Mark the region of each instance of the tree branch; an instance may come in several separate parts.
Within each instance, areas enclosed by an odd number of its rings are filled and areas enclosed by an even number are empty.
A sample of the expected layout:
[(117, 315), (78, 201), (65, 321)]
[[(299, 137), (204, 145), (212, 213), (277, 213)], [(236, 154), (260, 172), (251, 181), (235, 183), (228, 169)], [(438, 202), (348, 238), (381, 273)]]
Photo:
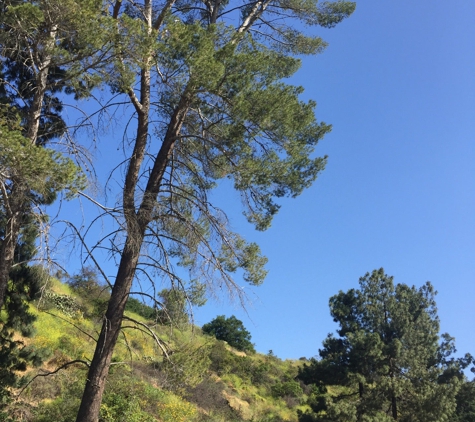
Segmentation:
[(34, 376), (20, 391), (16, 396), (17, 398), (20, 397), (23, 392), (35, 379), (39, 377), (43, 377), (52, 375), (69, 366), (77, 363), (81, 363), (85, 365), (89, 368), (89, 363), (83, 360), (77, 359), (72, 361), (71, 361), (64, 364), (59, 367), (53, 371), (49, 371), (44, 373), (40, 373)]

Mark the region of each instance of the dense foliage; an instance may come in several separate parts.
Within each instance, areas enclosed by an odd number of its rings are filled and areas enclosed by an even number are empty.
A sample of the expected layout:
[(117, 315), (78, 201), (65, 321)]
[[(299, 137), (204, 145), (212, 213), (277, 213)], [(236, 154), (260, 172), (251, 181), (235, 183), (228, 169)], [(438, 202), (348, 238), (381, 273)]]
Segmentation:
[[(185, 325), (182, 330), (155, 323), (153, 332), (167, 344), (168, 359), (163, 359), (152, 339), (143, 332), (130, 326), (131, 330), (125, 327), (114, 357), (100, 412), (101, 420), (113, 421), (226, 422), (237, 422), (252, 419), (262, 421), (296, 421), (296, 409), (304, 398), (304, 391), (294, 379), (297, 373), (296, 362), (284, 362), (272, 355), (251, 354), (247, 356), (238, 352), (221, 341), (193, 332)], [(44, 312), (35, 310), (37, 333), (30, 341), (30, 345), (47, 351), (50, 356), (43, 369), (30, 372), (30, 381), (33, 374), (39, 374), (14, 402), (10, 403), (0, 418), (10, 416), (14, 421), (33, 422), (69, 422), (76, 416), (81, 394), (81, 381), (86, 373), (87, 357), (93, 352), (94, 340), (87, 335), (96, 331), (100, 322), (94, 315), (94, 296), (84, 295), (84, 290), (71, 287), (71, 280), (74, 286), (90, 285), (80, 272), (64, 285), (52, 279), (47, 290), (52, 296), (64, 298), (62, 302), (50, 302)], [(71, 313), (67, 303), (81, 304), (81, 313)], [(46, 368), (56, 368), (67, 364), (61, 371), (48, 375)], [(129, 311), (131, 318), (141, 319)]]
[[(330, 421), (387, 421), (391, 420), (408, 421), (446, 421), (454, 414), (456, 403), (455, 398), (462, 375), (463, 363), (449, 358), (453, 350), (453, 339), (446, 335), (439, 337), (439, 324), (435, 299), (435, 292), (429, 281), (419, 289), (402, 284), (394, 285), (393, 278), (386, 275), (382, 268), (360, 278), (360, 288), (338, 293), (330, 299), (331, 315), (340, 327), (336, 336), (330, 334), (323, 343), (323, 347), (319, 352), (320, 360), (314, 359), (300, 371), (299, 378), (305, 382), (315, 384), (318, 390), (311, 405), (315, 414), (315, 420)], [(330, 385), (340, 385), (339, 394), (329, 394), (326, 389)]]
[(202, 329), (203, 333), (214, 336), (216, 339), (226, 341), (231, 346), (239, 350), (253, 352), (254, 348), (251, 342), (251, 335), (249, 331), (245, 329), (243, 323), (234, 316), (227, 318), (223, 315), (217, 317), (210, 322), (203, 325)]
[[(33, 323), (37, 319), (30, 311), (29, 307), (31, 302), (38, 298), (41, 288), (49, 277), (42, 268), (37, 266), (31, 266), (27, 263), (34, 256), (36, 249), (37, 226), (27, 214), (23, 219), (23, 226), (19, 240), (15, 248), (15, 265), (9, 272), (10, 281), (7, 286), (3, 307), (0, 308), (0, 410), (9, 395), (9, 387), (19, 387), (27, 380), (22, 374), (31, 366), (39, 366), (48, 353), (40, 348), (29, 345), (26, 339), (33, 336), (35, 331)], [(0, 227), (0, 234), (3, 233), (3, 223)], [(0, 219), (5, 224), (5, 214)], [(18, 339), (19, 332), (25, 339)]]

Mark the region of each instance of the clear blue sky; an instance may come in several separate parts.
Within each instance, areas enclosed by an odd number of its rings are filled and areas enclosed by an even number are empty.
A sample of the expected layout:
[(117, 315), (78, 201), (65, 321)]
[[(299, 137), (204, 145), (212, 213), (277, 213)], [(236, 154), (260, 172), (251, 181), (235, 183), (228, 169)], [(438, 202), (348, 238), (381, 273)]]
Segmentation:
[(329, 154), (329, 165), (312, 187), (296, 199), (285, 201), (270, 230), (257, 234), (244, 224), (239, 216), (233, 216), (233, 225), (258, 242), (269, 259), (269, 276), (262, 287), (249, 290), (252, 301), (246, 312), (224, 300), (220, 303), (210, 303), (196, 311), (196, 321), (200, 326), (220, 314), (237, 315), (250, 331), (257, 350), (266, 353), (270, 348), (282, 359), (316, 356), (323, 339), (336, 328), (329, 314), (328, 299), (339, 291), (358, 286), (358, 277), (381, 266), (398, 282), (419, 286), (429, 279), (439, 292), (437, 299), (442, 331), (454, 335), (459, 353), (475, 352), (473, 328), (475, 319), (475, 0), (452, 0), (448, 2), (436, 0), (359, 0), (354, 15), (335, 28), (320, 32), (330, 45), (323, 54), (303, 61), (303, 66), (292, 82), (305, 86), (305, 97), (317, 100), (317, 117), (333, 125), (333, 131), (318, 146), (319, 155)]
[[(328, 299), (339, 291), (358, 287), (358, 278), (381, 266), (398, 282), (419, 286), (429, 279), (439, 292), (437, 299), (442, 331), (454, 335), (459, 353), (475, 352), (473, 329), (475, 318), (475, 0), (359, 0), (354, 15), (333, 29), (320, 32), (329, 45), (324, 54), (306, 59), (291, 83), (305, 86), (304, 98), (317, 100), (317, 118), (333, 125), (333, 130), (317, 148), (318, 155), (329, 155), (328, 166), (313, 186), (296, 199), (285, 201), (271, 228), (265, 233), (254, 232), (239, 214), (230, 216), (233, 226), (250, 240), (257, 241), (269, 259), (267, 281), (258, 288), (245, 287), (251, 300), (246, 311), (223, 298), (221, 302), (211, 301), (203, 308), (195, 309), (195, 322), (201, 326), (218, 315), (237, 316), (251, 333), (257, 350), (266, 354), (271, 348), (278, 357), (294, 359), (315, 356), (324, 338), (336, 328), (329, 314)], [(99, 145), (96, 164), (100, 172), (110, 157), (107, 141)], [(217, 197), (223, 206), (233, 197), (222, 189)]]

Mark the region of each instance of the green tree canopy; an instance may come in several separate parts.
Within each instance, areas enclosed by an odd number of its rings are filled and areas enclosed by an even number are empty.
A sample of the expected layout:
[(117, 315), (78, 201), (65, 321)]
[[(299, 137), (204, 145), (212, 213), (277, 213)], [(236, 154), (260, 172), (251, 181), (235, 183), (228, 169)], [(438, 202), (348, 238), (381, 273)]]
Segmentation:
[[(305, 382), (316, 384), (320, 389), (313, 402), (316, 420), (329, 421), (386, 421), (395, 420), (411, 422), (447, 421), (455, 410), (455, 397), (461, 376), (460, 365), (448, 358), (453, 350), (453, 339), (446, 335), (439, 339), (439, 322), (435, 300), (435, 290), (429, 282), (418, 288), (400, 284), (394, 285), (392, 277), (386, 275), (382, 268), (360, 278), (360, 289), (352, 289), (347, 292), (341, 291), (330, 299), (331, 317), (340, 325), (336, 336), (330, 334), (323, 343), (323, 348), (319, 350), (320, 360), (314, 359), (300, 371), (299, 377)], [(338, 394), (325, 394), (327, 385), (339, 385)]]
[(472, 381), (463, 383), (456, 397), (456, 401), (457, 405), (455, 414), (452, 418), (452, 422), (475, 422), (475, 382), (473, 379)]
[(196, 282), (191, 284), (187, 290), (178, 288), (166, 289), (161, 290), (158, 294), (160, 301), (161, 308), (157, 314), (160, 323), (168, 325), (174, 325), (178, 327), (181, 327), (190, 322), (190, 316), (188, 312), (191, 308), (191, 306), (202, 306), (207, 302), (204, 296), (205, 292), (205, 286)]
[[(38, 216), (38, 207), (51, 204), (60, 192), (67, 189), (71, 193), (84, 186), (84, 179), (79, 168), (58, 150), (58, 144), (53, 149), (46, 148), (51, 141), (61, 139), (68, 129), (62, 116), (63, 104), (59, 93), (74, 93), (76, 97), (83, 96), (98, 82), (102, 59), (95, 55), (105, 41), (101, 36), (108, 32), (96, 30), (103, 27), (102, 0), (59, 0), (43, 1), (21, 0), (4, 0), (0, 4), (0, 211), (4, 217), (0, 222), (0, 309), (3, 304), (9, 278), (9, 273), (14, 261), (14, 250), (24, 228), (24, 218), (31, 224), (38, 224), (31, 216)], [(69, 145), (69, 151), (77, 152), (81, 149)]]
[(246, 330), (242, 322), (234, 316), (227, 318), (223, 315), (217, 317), (210, 322), (203, 325), (202, 329), (203, 333), (211, 335), (220, 340), (226, 341), (231, 346), (239, 350), (254, 352), (254, 347), (250, 340), (251, 340), (251, 336), (250, 332)]

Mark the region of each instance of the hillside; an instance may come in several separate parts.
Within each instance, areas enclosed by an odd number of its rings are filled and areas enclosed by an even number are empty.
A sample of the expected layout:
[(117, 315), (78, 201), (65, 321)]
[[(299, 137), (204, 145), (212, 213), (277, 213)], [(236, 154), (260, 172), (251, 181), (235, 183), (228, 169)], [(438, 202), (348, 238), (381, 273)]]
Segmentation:
[[(119, 344), (114, 354), (101, 411), (101, 422), (175, 422), (202, 421), (217, 422), (248, 421), (261, 422), (298, 421), (297, 410), (305, 410), (306, 387), (295, 380), (301, 361), (282, 361), (272, 354), (245, 353), (232, 348), (224, 342), (202, 334), (200, 328), (181, 324), (180, 329), (145, 318), (152, 309), (146, 306), (137, 306), (138, 301), (133, 301), (134, 307), (140, 314), (127, 311)], [(37, 316), (36, 333), (32, 338), (23, 338), (24, 343), (39, 349), (46, 358), (40, 367), (27, 369), (29, 385), (13, 392), (15, 399), (6, 411), (11, 420), (34, 422), (69, 422), (75, 419), (86, 375), (87, 363), (91, 360), (100, 326), (107, 294), (96, 286), (82, 291), (53, 279), (48, 284), (40, 300), (33, 304), (30, 311)]]

